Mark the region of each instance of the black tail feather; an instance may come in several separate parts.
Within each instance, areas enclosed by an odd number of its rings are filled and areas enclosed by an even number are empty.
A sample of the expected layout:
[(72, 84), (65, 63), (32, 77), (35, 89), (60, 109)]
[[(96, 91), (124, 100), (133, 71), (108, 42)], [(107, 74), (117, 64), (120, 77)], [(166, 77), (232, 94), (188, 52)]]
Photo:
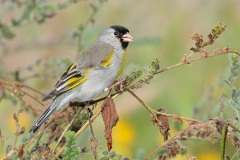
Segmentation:
[(47, 108), (46, 112), (45, 110), (44, 112), (34, 125), (30, 130), (29, 132), (31, 132), (35, 133), (41, 126), (49, 117), (54, 111), (56, 108), (51, 106), (51, 105)]

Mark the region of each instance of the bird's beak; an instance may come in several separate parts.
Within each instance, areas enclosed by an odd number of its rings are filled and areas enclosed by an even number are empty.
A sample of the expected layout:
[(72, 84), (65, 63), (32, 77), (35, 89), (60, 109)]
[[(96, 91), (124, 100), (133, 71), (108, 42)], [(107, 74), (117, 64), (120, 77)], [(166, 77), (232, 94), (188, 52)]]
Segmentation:
[(128, 42), (133, 41), (133, 37), (128, 33), (124, 34), (121, 38), (123, 39), (123, 42)]

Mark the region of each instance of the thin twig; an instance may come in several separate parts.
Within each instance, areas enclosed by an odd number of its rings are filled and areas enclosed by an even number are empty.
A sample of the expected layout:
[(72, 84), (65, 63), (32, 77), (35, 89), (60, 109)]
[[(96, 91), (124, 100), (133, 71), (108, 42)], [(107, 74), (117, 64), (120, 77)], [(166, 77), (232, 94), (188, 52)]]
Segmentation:
[(98, 142), (94, 133), (91, 120), (89, 113), (90, 114), (89, 112), (88, 114), (88, 121), (90, 126), (90, 130), (94, 141), (95, 141), (96, 146), (100, 149), (99, 144), (98, 146)]
[(39, 116), (41, 114), (38, 112), (42, 112), (38, 109), (36, 109), (31, 106), (32, 105), (27, 105), (27, 104), (23, 99), (19, 98), (17, 94), (13, 91), (7, 88), (6, 89), (7, 91), (13, 94), (15, 94), (13, 95), (19, 99), (17, 100), (19, 100), (32, 110), (35, 114)]
[(231, 159), (231, 160), (235, 160), (234, 159), (238, 154), (240, 150), (240, 147), (234, 154)]
[(43, 106), (45, 106), (43, 103), (36, 98), (31, 95), (25, 91), (23, 90), (19, 90), (22, 92), (26, 95), (33, 99), (37, 102)]
[(46, 95), (39, 91), (35, 89), (24, 84), (22, 84), (24, 87), (37, 93), (43, 96), (44, 98)]
[(5, 86), (10, 86), (15, 88), (19, 88), (17, 89), (22, 88), (23, 88), (23, 87), (33, 91), (43, 96), (47, 96), (46, 95), (35, 89), (24, 84), (16, 82), (14, 83), (12, 83), (0, 80), (0, 84), (5, 85), (3, 86), (7, 85)]
[(158, 114), (166, 116), (171, 118), (174, 119), (178, 118), (179, 119), (184, 120), (188, 122), (192, 122), (190, 121), (195, 122), (201, 122), (199, 121), (194, 119), (182, 117), (182, 116), (175, 115), (162, 112), (161, 112), (154, 110), (153, 111), (157, 114)]
[(225, 160), (225, 155), (226, 141), (228, 130), (228, 126), (229, 125), (225, 124), (222, 131), (222, 135), (221, 146), (221, 160)]
[(229, 50), (222, 51), (221, 53), (208, 55), (207, 57), (201, 57), (190, 60), (183, 61), (179, 63), (166, 68), (162, 69), (155, 73), (156, 74), (158, 74), (174, 68), (187, 64), (189, 64), (193, 62), (201, 60), (210, 58), (221, 55), (232, 53), (236, 54), (240, 56), (240, 54), (238, 52), (234, 51), (233, 51), (229, 49)]

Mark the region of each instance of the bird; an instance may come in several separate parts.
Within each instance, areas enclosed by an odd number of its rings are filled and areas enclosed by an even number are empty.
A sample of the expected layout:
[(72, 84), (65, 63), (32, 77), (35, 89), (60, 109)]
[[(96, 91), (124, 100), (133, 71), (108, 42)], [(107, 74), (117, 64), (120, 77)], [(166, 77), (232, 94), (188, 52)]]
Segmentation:
[(53, 99), (47, 108), (29, 131), (35, 133), (39, 129), (55, 110), (61, 110), (65, 105), (74, 101), (82, 102), (86, 102), (90, 101), (100, 95), (104, 92), (108, 90), (109, 86), (113, 84), (121, 74), (125, 63), (126, 55), (126, 50), (129, 44), (129, 42), (133, 41), (133, 37), (130, 35), (129, 30), (125, 27), (118, 25), (112, 25), (104, 30), (100, 35), (99, 38), (84, 50), (77, 57), (74, 63), (65, 71), (56, 84), (53, 90), (46, 96), (41, 100), (45, 101), (51, 99)]

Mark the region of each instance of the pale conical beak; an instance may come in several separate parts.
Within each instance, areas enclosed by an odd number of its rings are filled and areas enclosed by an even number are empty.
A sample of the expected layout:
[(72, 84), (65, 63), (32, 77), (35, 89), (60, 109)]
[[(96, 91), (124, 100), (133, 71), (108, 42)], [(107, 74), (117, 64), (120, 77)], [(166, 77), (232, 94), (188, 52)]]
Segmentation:
[(133, 41), (133, 37), (128, 33), (124, 34), (121, 38), (123, 39), (123, 42), (128, 42)]

